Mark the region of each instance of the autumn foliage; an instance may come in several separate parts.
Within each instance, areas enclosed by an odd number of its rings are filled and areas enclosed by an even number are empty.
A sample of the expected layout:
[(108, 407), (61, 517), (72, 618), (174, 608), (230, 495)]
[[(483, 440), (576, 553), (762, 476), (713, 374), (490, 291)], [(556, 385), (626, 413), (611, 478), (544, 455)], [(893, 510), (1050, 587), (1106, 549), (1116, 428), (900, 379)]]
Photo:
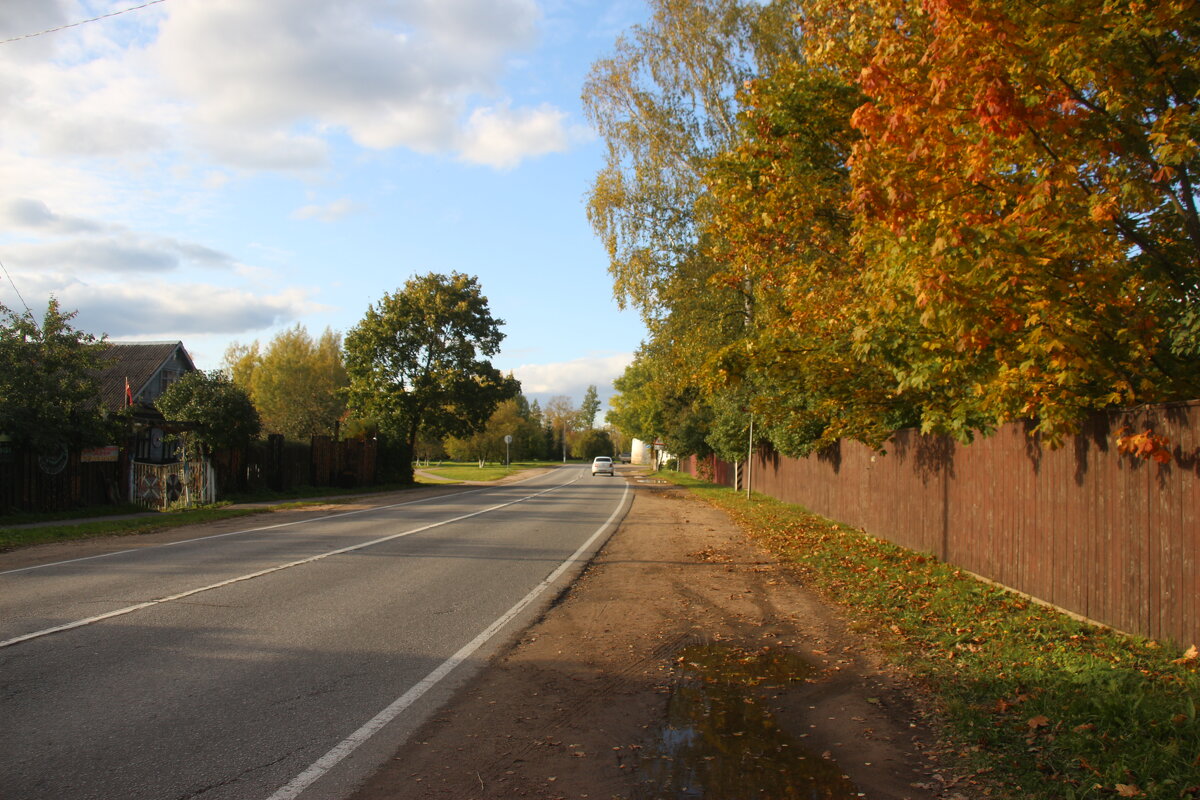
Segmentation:
[[(715, 262), (708, 280), (709, 290), (743, 298), (745, 323), (696, 359), (694, 384), (711, 399), (728, 390), (748, 394), (778, 449), (796, 453), (846, 435), (877, 444), (896, 426), (912, 424), (965, 439), (1016, 418), (1033, 419), (1035, 430), (1054, 443), (1094, 409), (1200, 397), (1200, 229), (1195, 182), (1200, 171), (1200, 3), (1190, 0), (1104, 2), (988, 0), (807, 0), (792, 21), (798, 56), (770, 62), (739, 88), (740, 128), (732, 146), (704, 161), (701, 225), (692, 249)], [(683, 303), (666, 311), (700, 323)], [(695, 260), (676, 259), (676, 271)]]
[(1200, 275), (1200, 227), (1192, 182), (1200, 164), (1195, 139), (1200, 121), (1196, 98), (1200, 24), (1195, 3), (966, 2), (957, 0), (874, 2), (844, 20), (834, 15), (833, 4), (818, 0), (809, 8), (821, 34), (809, 41), (814, 59), (856, 79), (867, 100), (853, 114), (852, 125), (862, 134), (852, 156), (853, 197), (860, 245), (878, 254), (872, 270), (900, 308), (879, 308), (875, 314), (915, 314), (917, 324), (905, 332), (906, 362), (894, 371), (899, 390), (920, 389), (949, 373), (955, 379), (923, 402), (926, 424), (954, 429), (966, 407), (987, 421), (1035, 417), (1044, 433), (1059, 433), (1088, 409), (1198, 395), (1195, 315)]

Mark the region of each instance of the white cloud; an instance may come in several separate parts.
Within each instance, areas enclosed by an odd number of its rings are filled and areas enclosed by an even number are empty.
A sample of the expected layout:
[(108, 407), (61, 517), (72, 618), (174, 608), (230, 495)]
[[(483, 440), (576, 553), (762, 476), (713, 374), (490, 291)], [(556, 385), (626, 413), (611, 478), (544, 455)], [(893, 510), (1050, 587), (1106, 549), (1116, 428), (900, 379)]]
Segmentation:
[(466, 161), (504, 169), (512, 168), (528, 157), (568, 150), (569, 139), (566, 124), (566, 113), (547, 105), (532, 109), (513, 110), (504, 105), (498, 107), (477, 109), (471, 115), (465, 131), (461, 151), (461, 158)]
[(228, 269), (236, 264), (231, 256), (201, 244), (168, 237), (142, 235), (121, 226), (75, 216), (59, 214), (38, 198), (14, 197), (0, 201), (0, 226), (32, 233), (42, 237), (39, 241), (8, 244), (4, 250), (7, 265), (15, 271), (44, 273), (52, 270), (69, 275), (100, 273), (160, 272), (174, 270), (186, 265), (207, 268)]
[(79, 329), (96, 334), (105, 333), (115, 339), (163, 339), (212, 334), (238, 335), (288, 323), (304, 315), (326, 309), (311, 299), (312, 292), (294, 289), (267, 295), (211, 285), (178, 283), (162, 280), (141, 280), (134, 282), (88, 284), (77, 281), (65, 286), (59, 285), (54, 294), (64, 309), (79, 311), (73, 323)]
[(179, 255), (166, 248), (153, 246), (124, 237), (104, 237), (89, 239), (73, 239), (68, 241), (9, 246), (5, 249), (7, 265), (23, 272), (34, 271), (38, 272), (53, 271), (68, 275), (76, 275), (99, 272), (110, 273), (163, 272), (178, 269), (180, 261)]
[(600, 398), (605, 399), (613, 394), (612, 381), (621, 375), (634, 358), (632, 353), (589, 356), (566, 362), (543, 364), (524, 364), (512, 370), (513, 374), (522, 383), (522, 391), (526, 396), (543, 400), (556, 395), (565, 395), (579, 403), (589, 385), (596, 385)]
[(293, 212), (293, 218), (303, 220), (315, 220), (323, 222), (334, 222), (361, 210), (361, 206), (348, 198), (342, 198), (324, 205), (316, 204), (306, 205)]
[[(539, 13), (533, 0), (416, 0), (401, 4), (385, 0), (293, 0), (287, 3), (247, 3), (242, 0), (209, 0), (172, 6), (149, 53), (173, 93), (184, 101), (199, 144), (223, 162), (277, 170), (281, 142), (296, 140), (282, 150), (315, 156), (310, 140), (340, 130), (361, 146), (376, 149), (406, 147), (422, 153), (445, 152), (462, 138), (458, 131), (474, 97), (491, 95), (511, 53), (533, 45)], [(247, 147), (248, 138), (272, 137), (275, 143), (261, 148)], [(549, 153), (542, 139), (527, 154)], [(540, 109), (532, 116), (547, 117)]]
[(59, 234), (95, 233), (104, 230), (105, 226), (98, 222), (78, 217), (65, 216), (52, 211), (46, 203), (38, 199), (26, 197), (13, 197), (0, 202), (0, 223), (25, 230)]
[[(370, 149), (407, 148), (422, 154), (452, 154), (467, 162), (508, 169), (525, 159), (566, 150), (573, 140), (564, 112), (551, 106), (511, 107), (497, 83), (519, 54), (535, 45), (542, 16), (535, 0), (294, 0), (284, 3), (263, 0), (208, 0), (164, 4), (0, 48), (0, 150), (11, 161), (36, 162), (41, 173), (87, 169), (115, 188), (141, 173), (161, 181), (180, 160), (198, 160), (196, 175), (210, 174), (209, 167), (291, 172), (325, 169), (338, 136)], [(0, 6), (0, 36), (26, 33), (81, 19), (85, 12), (63, 0), (6, 0)], [(45, 186), (49, 183), (14, 183), (0, 168), (0, 186)], [(200, 178), (195, 191), (212, 191)]]
[[(65, 3), (52, 0), (6, 0), (0, 6), (0, 40), (6, 40), (18, 37), (24, 37), (66, 24), (68, 20)], [(44, 53), (51, 45), (42, 37), (21, 39), (3, 46), (25, 52)]]
[(220, 163), (232, 167), (250, 170), (266, 170), (286, 172), (300, 172), (322, 168), (329, 164), (328, 143), (319, 136), (276, 130), (252, 130), (244, 128), (227, 128), (199, 127), (194, 134), (194, 142)]

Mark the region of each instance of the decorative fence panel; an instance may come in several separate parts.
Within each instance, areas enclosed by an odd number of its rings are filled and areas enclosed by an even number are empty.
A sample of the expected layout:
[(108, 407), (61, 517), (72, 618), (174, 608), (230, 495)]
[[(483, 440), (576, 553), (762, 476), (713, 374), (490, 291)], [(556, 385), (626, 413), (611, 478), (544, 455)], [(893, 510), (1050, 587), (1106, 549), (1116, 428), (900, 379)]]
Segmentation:
[(153, 510), (163, 510), (207, 504), (215, 501), (215, 480), (213, 468), (207, 462), (196, 461), (170, 464), (133, 463), (131, 473), (131, 498), (134, 503)]
[[(1025, 424), (1011, 424), (968, 445), (910, 430), (898, 432), (880, 453), (850, 440), (805, 459), (791, 459), (769, 452), (756, 454), (751, 488), (915, 550), (932, 553), (949, 563), (1082, 616), (1131, 633), (1191, 643), (1200, 639), (1200, 401), (1096, 415), (1059, 449), (1048, 449), (1031, 437)], [(1160, 464), (1117, 452), (1117, 437), (1150, 429), (1170, 442), (1171, 464)], [(725, 472), (711, 465), (703, 469), (724, 485), (732, 485)], [(695, 458), (684, 460), (682, 467), (697, 475)]]

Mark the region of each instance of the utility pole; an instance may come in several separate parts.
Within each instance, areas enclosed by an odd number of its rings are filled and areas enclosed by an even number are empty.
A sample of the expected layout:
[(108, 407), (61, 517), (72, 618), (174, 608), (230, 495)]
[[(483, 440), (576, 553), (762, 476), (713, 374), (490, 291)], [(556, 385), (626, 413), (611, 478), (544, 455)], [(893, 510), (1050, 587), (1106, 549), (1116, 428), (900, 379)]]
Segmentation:
[(750, 499), (751, 489), (752, 463), (753, 455), (753, 442), (754, 416), (751, 412), (748, 441), (748, 456), (746, 470), (746, 498)]

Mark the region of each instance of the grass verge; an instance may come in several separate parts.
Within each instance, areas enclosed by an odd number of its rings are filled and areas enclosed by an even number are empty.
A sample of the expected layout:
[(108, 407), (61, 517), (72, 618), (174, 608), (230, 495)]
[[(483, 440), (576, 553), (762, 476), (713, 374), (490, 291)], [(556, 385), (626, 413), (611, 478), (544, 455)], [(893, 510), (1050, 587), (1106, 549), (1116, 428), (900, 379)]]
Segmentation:
[(46, 543), (120, 535), (143, 534), (183, 526), (245, 516), (271, 510), (267, 508), (248, 509), (213, 506), (158, 514), (130, 519), (99, 520), (75, 524), (47, 525), (24, 528), (0, 528), (0, 551)]
[(0, 528), (8, 527), (17, 525), (77, 519), (83, 516), (94, 517), (118, 516), (144, 512), (145, 508), (131, 503), (89, 507), (82, 510), (76, 509), (48, 512), (15, 512), (0, 514)]
[[(285, 492), (264, 491), (231, 496), (229, 500), (208, 506), (147, 514), (145, 509), (137, 505), (107, 506), (54, 513), (10, 515), (0, 518), (0, 552), (38, 544), (110, 536), (143, 534), (188, 525), (198, 524), (318, 504), (335, 504), (351, 502), (359, 495), (397, 491), (414, 488), (415, 484), (391, 484), (345, 489), (329, 487), (301, 487)], [(134, 518), (72, 522), (64, 521), (127, 514), (146, 514)], [(63, 524), (42, 524), (35, 527), (10, 527), (32, 523), (51, 523), (57, 520), (64, 520)], [(230, 506), (245, 503), (259, 504), (250, 508)]]
[(1098, 628), (978, 580), (934, 558), (901, 548), (762, 495), (753, 498), (676, 473), (662, 474), (729, 513), (752, 537), (797, 568), (807, 586), (843, 608), (858, 629), (875, 635), (893, 658), (922, 680), (940, 706), (953, 753), (974, 782), (986, 789), (1016, 797), (1060, 800), (1123, 797), (1181, 800), (1200, 797), (1200, 675), (1195, 652)]
[(433, 466), (419, 468), (421, 472), (427, 473), (447, 482), (478, 481), (493, 481), (527, 470), (554, 466), (559, 462), (514, 462), (507, 466), (500, 464), (487, 464), (480, 468), (477, 463), (446, 463)]

